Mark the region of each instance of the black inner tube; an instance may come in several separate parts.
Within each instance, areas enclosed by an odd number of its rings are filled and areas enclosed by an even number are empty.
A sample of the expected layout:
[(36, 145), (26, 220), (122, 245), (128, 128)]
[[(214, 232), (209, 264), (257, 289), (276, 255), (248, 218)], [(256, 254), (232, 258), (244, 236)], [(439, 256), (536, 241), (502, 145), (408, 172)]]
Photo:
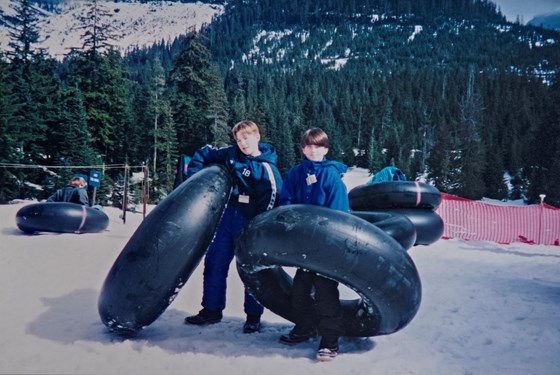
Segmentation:
[(404, 215), (386, 212), (362, 211), (352, 211), (351, 214), (367, 221), (375, 225), (397, 241), (406, 250), (410, 249), (415, 244), (417, 236), (416, 227), (410, 219)]
[(154, 209), (139, 226), (114, 263), (104, 282), (98, 303), (99, 314), (103, 323), (113, 332), (123, 335), (128, 335), (150, 324), (166, 309), (202, 259), (213, 237), (230, 195), (232, 183), (230, 173), (222, 166), (215, 165), (203, 169), (181, 184)]
[(370, 211), (387, 208), (422, 208), (434, 210), (438, 207), (441, 202), (441, 195), (438, 189), (431, 185), (422, 182), (408, 181), (389, 181), (370, 184), (366, 184), (355, 187), (348, 194), (349, 201), (351, 209), (357, 211)]
[(398, 331), (409, 323), (419, 308), (421, 296), (421, 283), (413, 261), (399, 243), (374, 225), (351, 214), (312, 205), (292, 205), (276, 208), (255, 217), (243, 231), (238, 239), (236, 250), (237, 265), (241, 278), (249, 290), (267, 309), (291, 321), (290, 303), (291, 278), (281, 267), (301, 267), (335, 280), (354, 290), (362, 298), (350, 301), (342, 301), (345, 336), (371, 336), (387, 334)]

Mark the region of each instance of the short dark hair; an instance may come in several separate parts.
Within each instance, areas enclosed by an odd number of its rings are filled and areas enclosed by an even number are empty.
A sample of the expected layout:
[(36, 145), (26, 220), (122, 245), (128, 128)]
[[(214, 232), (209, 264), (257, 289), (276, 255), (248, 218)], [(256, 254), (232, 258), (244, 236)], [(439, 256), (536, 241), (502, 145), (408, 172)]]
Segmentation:
[(302, 137), (301, 142), (301, 147), (305, 149), (305, 146), (311, 145), (320, 146), (328, 148), (329, 146), (329, 142), (327, 134), (323, 130), (319, 128), (312, 128), (305, 131)]

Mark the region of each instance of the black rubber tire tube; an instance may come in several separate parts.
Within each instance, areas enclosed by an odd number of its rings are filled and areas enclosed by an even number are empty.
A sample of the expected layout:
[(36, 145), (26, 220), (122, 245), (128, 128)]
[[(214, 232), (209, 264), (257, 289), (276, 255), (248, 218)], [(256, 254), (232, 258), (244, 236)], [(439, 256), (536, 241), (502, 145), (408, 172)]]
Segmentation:
[(389, 181), (370, 184), (360, 185), (352, 189), (348, 194), (349, 201), (351, 209), (357, 211), (376, 211), (377, 209), (392, 208), (423, 208), (435, 210), (441, 202), (441, 194), (438, 189), (431, 185), (422, 182), (408, 181)]
[(404, 215), (393, 213), (369, 211), (352, 211), (351, 214), (372, 223), (393, 238), (406, 250), (410, 249), (416, 242), (416, 228), (410, 219)]
[(19, 229), (26, 233), (46, 232), (67, 233), (96, 233), (105, 230), (108, 226), (109, 222), (109, 218), (103, 211), (83, 205), (66, 202), (46, 202), (30, 204), (23, 207), (16, 213), (16, 223)]
[(293, 321), (290, 309), (291, 278), (281, 267), (295, 267), (304, 268), (340, 282), (355, 291), (362, 298), (342, 302), (345, 336), (366, 337), (393, 333), (407, 325), (417, 313), (421, 298), (421, 282), (414, 263), (398, 242), (371, 223), (347, 213), (311, 205), (290, 205), (273, 209), (254, 218), (239, 236), (236, 248), (236, 260), (239, 273), (247, 288), (263, 306), (288, 320)]
[(429, 245), (437, 241), (442, 237), (444, 230), (444, 223), (441, 217), (435, 212), (430, 209), (418, 209), (396, 208), (391, 209), (375, 210), (379, 212), (393, 214), (399, 214), (407, 217), (414, 225), (416, 229), (416, 240), (414, 245)]
[(223, 166), (214, 165), (203, 169), (181, 184), (152, 210), (139, 226), (117, 258), (104, 281), (98, 302), (98, 309), (102, 322), (113, 332), (123, 335), (131, 334), (155, 321), (169, 305), (200, 262), (212, 240), (230, 195), (232, 183), (230, 174)]

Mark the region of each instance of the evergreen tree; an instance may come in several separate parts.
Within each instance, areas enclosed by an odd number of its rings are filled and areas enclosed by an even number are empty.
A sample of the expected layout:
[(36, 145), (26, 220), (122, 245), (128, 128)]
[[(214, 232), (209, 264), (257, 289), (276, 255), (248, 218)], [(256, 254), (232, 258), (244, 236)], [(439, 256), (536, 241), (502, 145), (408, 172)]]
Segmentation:
[(458, 172), (457, 179), (458, 187), (455, 193), (461, 196), (472, 199), (481, 199), (486, 192), (486, 190), (483, 178), (483, 173), (486, 167), (486, 160), (480, 133), (483, 119), (482, 110), (482, 104), (480, 96), (475, 90), (474, 79), (474, 66), (470, 66), (467, 89), (460, 103), (460, 110), (458, 124), (458, 142), (457, 147), (460, 152), (460, 166)]
[(88, 130), (87, 123), (87, 117), (82, 94), (76, 87), (69, 87), (62, 91), (61, 116), (60, 121), (57, 127), (52, 129), (49, 139), (54, 147), (51, 149), (53, 161), (58, 165), (94, 165), (100, 160), (96, 160), (95, 154), (91, 142), (92, 138)]
[[(13, 117), (16, 99), (12, 93), (12, 79), (8, 64), (3, 59), (0, 53), (0, 163), (13, 163), (16, 161), (17, 149), (15, 123)], [(16, 176), (11, 168), (0, 168), (0, 203), (3, 203), (16, 197)]]
[[(559, 195), (557, 185), (554, 183), (559, 180), (557, 176), (557, 171), (552, 167), (559, 164), (558, 159), (560, 144), (558, 134), (560, 134), (560, 112), (558, 99), (560, 99), (558, 92), (558, 83), (549, 88), (540, 88), (549, 94), (540, 102), (528, 103), (524, 104), (527, 112), (532, 113), (529, 117), (532, 124), (529, 129), (529, 134), (527, 142), (531, 151), (527, 157), (523, 171), (523, 176), (527, 182), (526, 198), (532, 203), (540, 203), (539, 194), (546, 194), (549, 198), (550, 202), (557, 200)], [(543, 116), (538, 117), (536, 113), (543, 114)], [(527, 94), (532, 96), (530, 91)]]
[(207, 84), (206, 94), (208, 103), (207, 106), (207, 118), (210, 122), (212, 138), (211, 143), (218, 146), (226, 146), (230, 141), (230, 131), (228, 125), (228, 104), (224, 88), (223, 80), (220, 75), (219, 71), (215, 65), (211, 65), (208, 69)]
[(368, 152), (368, 167), (371, 172), (375, 173), (382, 169), (385, 166), (383, 152), (379, 138), (376, 133), (377, 128), (373, 123), (370, 130)]
[(245, 99), (246, 91), (245, 93), (246, 84), (240, 70), (236, 69), (233, 69), (228, 72), (225, 85), (228, 86), (229, 95), (228, 96), (228, 102), (231, 103), (229, 108), (229, 112), (232, 119), (243, 119), (247, 118), (247, 104), (246, 104), (249, 99)]
[[(12, 81), (11, 91), (14, 98), (13, 102), (12, 125), (14, 130), (11, 135), (18, 154), (13, 156), (12, 162), (30, 164), (38, 164), (44, 162), (46, 133), (50, 123), (56, 122), (56, 104), (58, 82), (54, 76), (54, 66), (41, 52), (36, 50), (33, 45), (39, 40), (38, 23), (38, 12), (33, 6), (31, 1), (22, 0), (13, 2), (12, 6), (16, 14), (8, 19), (9, 33), (10, 40), (9, 45), (11, 49), (8, 53), (11, 60), (10, 66)], [(36, 196), (37, 191), (25, 181), (40, 181), (42, 172), (36, 169), (14, 171), (15, 182), (14, 189), (18, 189), (18, 197)]]
[(12, 0), (11, 6), (15, 11), (15, 15), (9, 18), (8, 24), (9, 30), (9, 45), (12, 49), (8, 54), (12, 60), (17, 60), (25, 62), (30, 61), (35, 53), (33, 45), (37, 43), (39, 39), (38, 17), (39, 11), (33, 7), (33, 1), (29, 0)]
[(427, 107), (422, 101), (419, 106), (420, 127), (419, 129), (420, 147), (419, 151), (420, 155), (415, 154), (414, 157), (417, 167), (414, 169), (420, 174), (424, 174), (427, 170), (427, 162), (429, 155), (429, 151), (432, 147), (434, 142), (434, 134), (435, 130), (428, 112)]
[[(144, 117), (153, 121), (153, 130), (152, 134), (153, 142), (153, 177), (154, 181), (158, 181), (158, 155), (159, 131), (161, 121), (160, 117), (167, 115), (170, 115), (169, 103), (164, 99), (165, 81), (165, 77), (163, 67), (159, 58), (154, 58), (152, 65), (152, 73), (149, 82), (150, 101), (147, 105), (147, 113), (152, 115)], [(176, 143), (173, 146), (167, 145), (169, 152), (176, 152)], [(172, 130), (172, 135), (176, 138), (176, 132), (174, 128)], [(166, 119), (167, 124), (172, 124), (172, 119)], [(165, 136), (170, 134), (164, 133)]]
[[(162, 184), (162, 191), (154, 198), (159, 199), (163, 194), (167, 194), (173, 190), (174, 176), (177, 160), (179, 156), (178, 152), (177, 137), (170, 106), (168, 101), (162, 101), (160, 108), (160, 120), (161, 127), (158, 133), (159, 145), (158, 153), (160, 162), (158, 172), (158, 176), (164, 176), (164, 180)], [(181, 171), (177, 171), (177, 173), (181, 173)]]
[(173, 99), (172, 106), (179, 143), (180, 153), (191, 154), (204, 144), (222, 144), (228, 141), (224, 135), (230, 133), (226, 130), (227, 118), (227, 103), (223, 86), (223, 80), (213, 65), (210, 52), (204, 45), (204, 38), (200, 33), (191, 32), (185, 40), (183, 49), (176, 59), (171, 73), (172, 95)]
[(457, 188), (452, 179), (453, 171), (453, 167), (457, 158), (457, 153), (453, 146), (453, 142), (451, 134), (451, 127), (449, 126), (447, 121), (443, 121), (438, 124), (435, 133), (435, 139), (434, 146), (431, 150), (428, 157), (428, 179), (433, 181), (435, 187), (444, 192), (453, 192)]
[(126, 80), (121, 58), (118, 52), (111, 50), (102, 55), (92, 51), (73, 54), (70, 60), (70, 74), (68, 78), (68, 85), (77, 87), (83, 95), (83, 101), (87, 116), (88, 131), (92, 138), (92, 144), (97, 153), (102, 154), (106, 163), (124, 163), (134, 148), (128, 137), (133, 133), (130, 128), (131, 119), (128, 81)]
[(92, 0), (86, 2), (84, 13), (80, 17), (81, 27), (84, 31), (81, 37), (83, 43), (81, 49), (91, 55), (95, 55), (113, 49), (114, 45), (113, 41), (119, 37), (114, 26), (111, 21), (114, 14), (98, 0)]

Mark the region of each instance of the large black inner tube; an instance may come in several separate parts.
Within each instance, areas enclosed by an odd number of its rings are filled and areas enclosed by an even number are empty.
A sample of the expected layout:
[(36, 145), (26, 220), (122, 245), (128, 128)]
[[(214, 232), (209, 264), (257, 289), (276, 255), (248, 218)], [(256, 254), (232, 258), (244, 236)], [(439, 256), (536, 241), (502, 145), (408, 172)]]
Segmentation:
[(45, 232), (70, 233), (96, 233), (105, 230), (108, 226), (109, 222), (109, 218), (103, 211), (83, 205), (66, 202), (45, 202), (43, 203), (36, 203), (24, 206), (16, 214), (16, 223), (19, 229), (26, 233)]
[(345, 332), (344, 336), (360, 336), (365, 337), (393, 333), (407, 325), (418, 311), (421, 298), (421, 283), (414, 263), (398, 242), (371, 223), (347, 213), (311, 205), (290, 205), (273, 209), (254, 218), (242, 232), (237, 241), (236, 253), (237, 265), (241, 278), (249, 290), (265, 307), (288, 320), (293, 321), (290, 309), (291, 278), (281, 267), (295, 267), (304, 268), (340, 282), (355, 291), (362, 298), (350, 301), (342, 301)]
[(430, 209), (396, 208), (388, 209), (375, 210), (381, 213), (386, 213), (406, 216), (414, 225), (416, 232), (416, 240), (414, 245), (429, 245), (439, 240), (443, 234), (444, 230), (444, 223), (441, 217), (434, 211)]
[(155, 207), (139, 226), (116, 260), (105, 279), (98, 302), (98, 309), (102, 322), (112, 331), (118, 334), (128, 335), (152, 323), (169, 305), (201, 260), (210, 244), (229, 198), (232, 182), (229, 172), (223, 166), (213, 165), (200, 171), (184, 182)]
[(438, 207), (441, 202), (441, 195), (438, 189), (431, 185), (422, 182), (408, 181), (387, 181), (377, 183), (360, 185), (352, 189), (348, 194), (349, 201), (351, 209), (357, 211), (373, 211), (378, 209), (391, 208), (424, 208), (434, 210)]
[(415, 226), (410, 219), (404, 215), (394, 213), (367, 211), (352, 211), (351, 214), (367, 221), (375, 225), (400, 243), (402, 247), (406, 250), (410, 249), (416, 242), (417, 235)]

